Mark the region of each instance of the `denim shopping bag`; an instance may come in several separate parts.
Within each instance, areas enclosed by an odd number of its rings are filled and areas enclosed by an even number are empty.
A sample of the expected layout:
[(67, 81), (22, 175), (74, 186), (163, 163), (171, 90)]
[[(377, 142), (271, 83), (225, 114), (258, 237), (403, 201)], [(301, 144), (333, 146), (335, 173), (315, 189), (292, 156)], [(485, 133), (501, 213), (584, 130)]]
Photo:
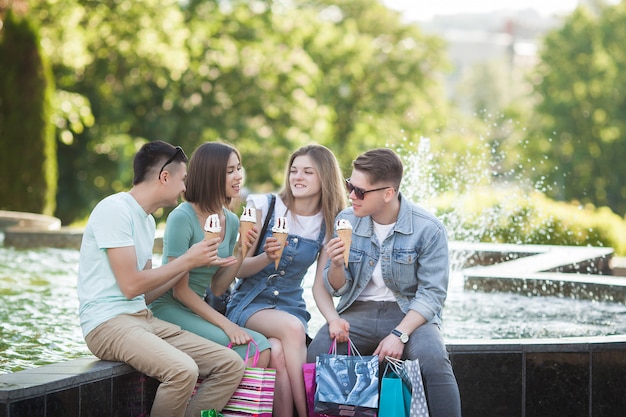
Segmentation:
[[(348, 341), (348, 355), (336, 355), (336, 342), (333, 342), (332, 353), (319, 355), (316, 359), (315, 369), (316, 373), (316, 387), (314, 401), (314, 412), (336, 416), (348, 415), (355, 417), (377, 417), (379, 395), (378, 388), (378, 373), (379, 367), (378, 356), (361, 356), (355, 348), (351, 341)], [(355, 355), (351, 354), (354, 349)]]

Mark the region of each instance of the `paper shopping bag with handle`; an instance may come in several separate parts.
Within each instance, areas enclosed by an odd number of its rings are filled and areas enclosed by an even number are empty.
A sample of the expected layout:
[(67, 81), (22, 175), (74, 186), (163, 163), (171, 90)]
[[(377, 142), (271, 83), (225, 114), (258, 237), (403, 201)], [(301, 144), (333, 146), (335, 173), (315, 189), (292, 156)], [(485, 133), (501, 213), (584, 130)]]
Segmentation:
[(243, 377), (234, 393), (222, 411), (223, 417), (239, 417), (243, 416), (264, 417), (272, 417), (276, 373), (276, 369), (262, 368), (257, 367), (259, 356), (259, 352), (255, 342), (251, 341), (248, 346), (248, 350), (246, 354), (246, 362), (247, 362), (251, 343), (255, 346), (256, 350), (252, 367), (246, 367)]
[(303, 366), (303, 373), (307, 406), (307, 417), (333, 417), (326, 414), (318, 413), (314, 412), (314, 402), (316, 386), (315, 372), (315, 363), (304, 363)]
[(377, 417), (379, 395), (378, 390), (378, 356), (361, 356), (351, 341), (348, 341), (348, 355), (336, 355), (336, 342), (333, 342), (331, 353), (319, 355), (316, 359), (316, 386), (314, 411), (318, 413), (341, 416), (347, 415), (355, 417)]
[(404, 382), (411, 390), (410, 417), (429, 417), (429, 411), (419, 363), (419, 359), (409, 360), (401, 360), (386, 356), (386, 359), (390, 366), (396, 374), (398, 374)]

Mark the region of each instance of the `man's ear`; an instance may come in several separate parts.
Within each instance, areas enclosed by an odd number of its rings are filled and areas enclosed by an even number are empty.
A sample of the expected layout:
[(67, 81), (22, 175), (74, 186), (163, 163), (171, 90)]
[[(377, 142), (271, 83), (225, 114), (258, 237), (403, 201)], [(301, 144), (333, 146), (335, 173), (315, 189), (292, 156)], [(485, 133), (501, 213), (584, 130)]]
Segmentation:
[(388, 203), (397, 197), (397, 190), (391, 187), (388, 188), (384, 190), (384, 199), (386, 203)]

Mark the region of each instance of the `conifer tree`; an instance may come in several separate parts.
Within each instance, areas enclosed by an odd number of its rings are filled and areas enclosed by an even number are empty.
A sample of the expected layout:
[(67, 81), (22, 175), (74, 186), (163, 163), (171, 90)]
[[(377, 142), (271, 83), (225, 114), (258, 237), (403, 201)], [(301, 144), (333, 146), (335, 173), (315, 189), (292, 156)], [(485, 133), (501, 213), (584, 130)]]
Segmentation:
[(0, 175), (0, 209), (40, 213), (50, 215), (54, 213), (57, 181), (56, 145), (53, 126), (51, 122), (51, 100), (54, 89), (51, 70), (42, 53), (36, 26), (25, 16), (19, 16), (10, 9), (5, 16), (0, 34)]

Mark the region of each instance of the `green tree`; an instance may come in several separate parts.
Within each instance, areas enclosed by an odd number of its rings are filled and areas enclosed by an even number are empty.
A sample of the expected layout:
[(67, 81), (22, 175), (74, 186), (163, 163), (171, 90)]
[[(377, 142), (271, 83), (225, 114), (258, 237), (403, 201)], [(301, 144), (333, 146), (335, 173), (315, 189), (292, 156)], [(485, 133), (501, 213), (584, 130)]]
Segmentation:
[(202, 103), (192, 112), (203, 116), (189, 118), (204, 124), (204, 137), (220, 137), (235, 143), (241, 151), (253, 187), (272, 187), (282, 182), (282, 167), (290, 151), (303, 144), (313, 141), (329, 146), (339, 157), (347, 171), (354, 156), (367, 148), (398, 142), (407, 136), (432, 133), (444, 123), (444, 97), (437, 76), (444, 67), (440, 40), (422, 35), (416, 25), (401, 24), (398, 13), (390, 11), (375, 0), (365, 0), (358, 2), (296, 2), (294, 7), (283, 7), (271, 2), (232, 1), (227, 8), (205, 1), (193, 2), (186, 8), (191, 68), (184, 85), (197, 93)]
[(535, 88), (540, 97), (536, 110), (539, 116), (528, 147), (530, 157), (539, 161), (536, 172), (537, 178), (544, 177), (551, 186), (550, 195), (559, 199), (589, 202), (597, 206), (606, 206), (623, 215), (626, 211), (626, 166), (623, 162), (626, 158), (626, 58), (623, 49), (623, 40), (626, 34), (626, 2), (603, 8), (599, 15), (594, 15), (584, 8), (577, 9), (565, 22), (563, 27), (549, 34), (545, 39), (540, 65), (537, 70)]
[(407, 140), (435, 134), (446, 125), (447, 106), (440, 75), (448, 68), (444, 58), (443, 40), (422, 33), (417, 25), (402, 23), (400, 14), (387, 8), (378, 0), (301, 0), (301, 7), (314, 12), (322, 27), (312, 27), (304, 41), (304, 47), (323, 73), (323, 82), (315, 95), (319, 101), (325, 103), (332, 113), (333, 127), (332, 134), (344, 166), (349, 167), (352, 159), (359, 153), (371, 147), (397, 144)]
[(0, 175), (3, 179), (0, 183), (0, 208), (11, 210), (39, 213), (51, 215), (54, 211), (57, 186), (57, 165), (54, 127), (51, 122), (51, 104), (54, 82), (50, 68), (41, 50), (37, 27), (29, 17), (21, 17), (9, 9), (2, 21), (0, 36), (0, 143), (2, 150), (0, 154)]
[(274, 188), (282, 182), (283, 166), (290, 152), (297, 147), (313, 141), (327, 144), (330, 130), (329, 111), (314, 98), (314, 92), (323, 81), (323, 75), (301, 45), (302, 31), (315, 22), (298, 10), (289, 8), (276, 12), (262, 2), (232, 2), (229, 8), (219, 7), (217, 3), (204, 1), (190, 4), (185, 10), (186, 24), (190, 31), (188, 46), (191, 65), (182, 78), (182, 95), (196, 103), (178, 111), (186, 116), (187, 123), (179, 125), (181, 133), (196, 143), (206, 140), (222, 139), (233, 143), (241, 152), (248, 179), (248, 185), (257, 188)]
[(32, 2), (33, 13), (42, 23), (47, 50), (52, 60), (58, 88), (56, 115), (61, 167), (57, 215), (66, 224), (89, 213), (95, 202), (105, 195), (128, 188), (132, 179), (132, 156), (143, 141), (161, 139), (177, 142), (172, 136), (176, 126), (164, 99), (172, 83), (178, 79), (188, 64), (184, 44), (186, 34), (178, 2), (149, 0), (138, 2), (121, 2), (111, 0), (89, 3), (73, 0)]
[(44, 44), (53, 62), (58, 88), (55, 102), (59, 160), (62, 165), (57, 215), (66, 223), (86, 215), (100, 197), (130, 186), (132, 155), (141, 141), (163, 139), (182, 145), (188, 152), (206, 140), (225, 140), (240, 148), (251, 189), (272, 189), (282, 182), (283, 167), (289, 153), (298, 146), (315, 141), (328, 146), (338, 154), (347, 170), (354, 155), (367, 148), (402, 141), (405, 137), (431, 134), (444, 125), (446, 113), (439, 75), (443, 67), (440, 41), (423, 35), (416, 26), (401, 24), (398, 14), (383, 7), (377, 0), (342, 1), (338, 6), (322, 2), (221, 1), (205, 0), (183, 2), (148, 0), (138, 2), (107, 0), (99, 2), (32, 0), (33, 13), (42, 23)]

